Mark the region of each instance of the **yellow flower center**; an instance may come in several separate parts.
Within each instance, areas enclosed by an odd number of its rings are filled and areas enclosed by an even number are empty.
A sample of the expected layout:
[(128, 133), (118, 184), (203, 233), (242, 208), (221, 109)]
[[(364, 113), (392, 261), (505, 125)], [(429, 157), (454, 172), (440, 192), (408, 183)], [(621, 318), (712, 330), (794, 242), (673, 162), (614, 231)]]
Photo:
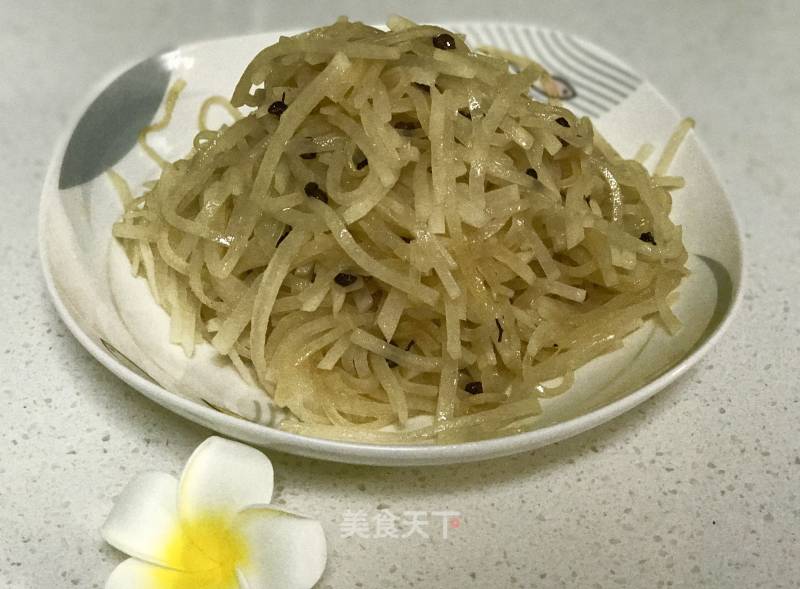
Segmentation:
[(181, 568), (189, 574), (177, 576), (167, 571), (157, 573), (155, 586), (161, 589), (235, 589), (239, 586), (235, 575), (236, 566), (242, 564), (247, 558), (247, 545), (241, 535), (231, 528), (229, 519), (213, 514), (208, 514), (176, 529), (166, 543), (164, 550), (164, 561), (170, 563), (181, 563)]

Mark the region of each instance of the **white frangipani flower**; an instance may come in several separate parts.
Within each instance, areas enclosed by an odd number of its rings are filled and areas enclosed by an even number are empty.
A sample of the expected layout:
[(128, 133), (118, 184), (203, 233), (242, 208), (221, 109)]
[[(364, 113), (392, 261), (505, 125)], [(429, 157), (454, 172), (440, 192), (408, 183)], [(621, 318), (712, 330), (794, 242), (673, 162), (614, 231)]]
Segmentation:
[(318, 521), (269, 506), (273, 490), (273, 468), (266, 456), (251, 446), (212, 436), (201, 444), (188, 460), (179, 481), (169, 474), (158, 472), (143, 473), (130, 482), (119, 497), (101, 531), (103, 539), (131, 557), (113, 570), (105, 589), (309, 589), (320, 579), (326, 563), (326, 542), (322, 527)]

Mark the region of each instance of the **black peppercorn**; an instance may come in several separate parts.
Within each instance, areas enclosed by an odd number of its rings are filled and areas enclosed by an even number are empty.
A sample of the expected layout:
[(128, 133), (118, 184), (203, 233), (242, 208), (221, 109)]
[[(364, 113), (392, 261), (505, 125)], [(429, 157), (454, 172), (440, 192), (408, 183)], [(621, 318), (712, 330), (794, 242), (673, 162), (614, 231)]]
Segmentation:
[(358, 278), (357, 276), (352, 274), (346, 273), (338, 273), (334, 278), (334, 282), (338, 285), (344, 287), (350, 286), (356, 282)]
[(287, 110), (288, 106), (285, 102), (285, 92), (281, 99), (273, 102), (268, 108), (268, 112), (273, 115), (279, 117)]
[(455, 40), (453, 36), (447, 33), (443, 33), (436, 36), (432, 38), (433, 45), (438, 49), (446, 50), (450, 50), (455, 49), (456, 45)]
[(308, 197), (315, 198), (320, 201), (324, 203), (328, 203), (328, 196), (326, 192), (320, 188), (316, 182), (310, 182), (305, 185), (304, 189), (305, 193)]
[(641, 241), (650, 243), (654, 245), (657, 245), (655, 240), (654, 237), (651, 232), (648, 231), (641, 234), (639, 238)]
[(464, 390), (468, 393), (472, 395), (483, 394), (483, 387), (481, 381), (474, 381), (466, 384)]

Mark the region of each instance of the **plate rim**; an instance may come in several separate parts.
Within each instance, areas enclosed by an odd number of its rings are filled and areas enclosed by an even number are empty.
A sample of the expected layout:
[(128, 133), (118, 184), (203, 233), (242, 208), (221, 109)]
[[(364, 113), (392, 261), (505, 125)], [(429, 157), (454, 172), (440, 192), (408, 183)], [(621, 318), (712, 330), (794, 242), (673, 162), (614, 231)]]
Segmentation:
[[(420, 466), (476, 462), (533, 450), (574, 436), (607, 422), (632, 409), (673, 383), (697, 364), (726, 333), (741, 308), (746, 280), (746, 257), (741, 220), (702, 138), (695, 134), (698, 150), (707, 163), (712, 180), (720, 187), (729, 212), (738, 249), (738, 258), (731, 302), (724, 317), (703, 342), (675, 365), (653, 380), (617, 400), (579, 416), (538, 429), (485, 440), (435, 445), (369, 444), (304, 436), (222, 413), (157, 385), (125, 366), (108, 353), (82, 328), (61, 297), (52, 274), (46, 236), (48, 201), (59, 194), (58, 177), (66, 146), (82, 115), (103, 90), (119, 76), (144, 60), (139, 60), (114, 69), (99, 79), (79, 102), (59, 134), (45, 177), (39, 201), (37, 245), (47, 292), (60, 318), (72, 334), (91, 356), (117, 377), (152, 401), (181, 417), (225, 435), (238, 438), (258, 446), (307, 457), (345, 463), (381, 466)], [(261, 36), (287, 34), (279, 31), (264, 31), (252, 34), (224, 37), (188, 43), (172, 50), (188, 49), (212, 43)], [(628, 65), (676, 116), (680, 116), (671, 102), (642, 73)], [(493, 20), (488, 22), (456, 21), (452, 24), (468, 23), (534, 27), (551, 31), (560, 30), (531, 23), (514, 23)], [(583, 43), (596, 47), (622, 63), (628, 63), (611, 52), (577, 34), (563, 31)]]

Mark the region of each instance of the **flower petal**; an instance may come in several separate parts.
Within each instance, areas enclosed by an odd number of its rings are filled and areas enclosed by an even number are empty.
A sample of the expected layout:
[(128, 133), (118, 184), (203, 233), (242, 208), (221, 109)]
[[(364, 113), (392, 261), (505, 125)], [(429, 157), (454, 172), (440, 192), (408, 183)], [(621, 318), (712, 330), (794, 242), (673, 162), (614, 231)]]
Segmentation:
[(248, 548), (247, 559), (238, 567), (251, 589), (310, 589), (320, 578), (325, 568), (327, 557), (326, 541), (322, 526), (318, 521), (265, 506), (252, 506), (240, 512), (234, 521), (234, 528), (246, 540)]
[(209, 438), (197, 448), (187, 462), (180, 480), (178, 494), (178, 509), (181, 520), (189, 523), (211, 515), (221, 518), (231, 518), (241, 509), (251, 504), (268, 503), (271, 499), (273, 488), (273, 470), (269, 459), (261, 452), (244, 444), (214, 436)]
[(240, 586), (235, 578), (221, 579), (218, 571), (208, 571), (200, 573), (190, 573), (168, 569), (131, 558), (123, 562), (114, 569), (106, 583), (105, 589), (238, 589)]
[(178, 569), (185, 568), (184, 558), (187, 550), (166, 550), (167, 542), (174, 543), (176, 537), (180, 535), (180, 525), (177, 509), (178, 481), (171, 475), (161, 472), (146, 472), (137, 476), (124, 488), (101, 529), (101, 535), (111, 545), (129, 555), (151, 563)]

